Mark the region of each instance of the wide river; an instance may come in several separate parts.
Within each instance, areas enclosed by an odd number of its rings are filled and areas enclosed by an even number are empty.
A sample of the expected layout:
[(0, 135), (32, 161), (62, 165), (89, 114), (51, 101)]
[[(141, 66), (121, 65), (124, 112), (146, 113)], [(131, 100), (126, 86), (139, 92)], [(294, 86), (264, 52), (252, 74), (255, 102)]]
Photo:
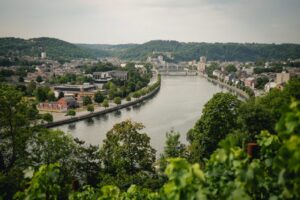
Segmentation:
[(166, 137), (165, 138), (166, 132), (173, 130), (181, 132), (181, 141), (186, 143), (186, 134), (189, 129), (193, 127), (195, 123), (199, 118), (204, 105), (215, 93), (225, 90), (220, 88), (220, 87), (209, 82), (205, 79), (197, 76), (163, 76), (162, 79), (161, 89), (153, 98), (133, 107), (123, 109), (117, 112), (107, 114), (103, 116), (94, 117), (92, 119), (80, 121), (72, 124), (64, 125), (57, 127), (59, 129), (69, 133), (75, 137), (85, 141), (88, 144), (101, 145), (102, 141), (106, 137), (106, 133), (112, 128), (114, 124), (127, 119), (143, 123), (146, 127), (142, 131), (148, 134), (151, 138), (151, 144), (158, 152), (158, 154), (162, 152)]

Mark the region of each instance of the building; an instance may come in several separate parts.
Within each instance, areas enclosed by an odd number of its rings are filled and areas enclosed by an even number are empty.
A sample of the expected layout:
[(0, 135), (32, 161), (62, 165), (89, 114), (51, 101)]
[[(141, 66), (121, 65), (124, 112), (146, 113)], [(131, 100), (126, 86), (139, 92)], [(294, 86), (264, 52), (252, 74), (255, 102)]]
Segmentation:
[(277, 85), (281, 85), (287, 83), (290, 79), (291, 75), (290, 77), (290, 73), (288, 73), (284, 71), (285, 72), (277, 73), (276, 76), (276, 81), (275, 81)]
[(46, 53), (47, 52), (42, 52), (41, 54), (41, 58), (44, 59), (46, 59), (47, 58)]
[(57, 112), (66, 112), (67, 110), (67, 105), (61, 104), (57, 102), (42, 102), (37, 105), (38, 110), (42, 111)]
[(252, 75), (254, 72), (254, 67), (243, 67), (243, 71), (247, 73), (248, 75)]
[(74, 97), (75, 99), (79, 99), (84, 96), (89, 96), (94, 93), (95, 93), (97, 88), (95, 85), (84, 84), (82, 85), (67, 85), (55, 86), (54, 89), (55, 96), (58, 97), (60, 92), (63, 92), (64, 94), (64, 96)]
[(111, 80), (112, 80), (112, 78), (109, 72), (94, 72), (93, 75), (93, 80), (97, 83), (105, 83)]
[(201, 56), (200, 59), (200, 61), (198, 67), (198, 71), (202, 73), (206, 72), (205, 71), (206, 65), (206, 57), (205, 56)]
[(127, 71), (123, 71), (113, 70), (114, 71), (110, 71), (108, 72), (112, 78), (118, 79), (124, 81), (128, 79), (128, 73)]
[(78, 108), (79, 106), (79, 105), (75, 98), (73, 97), (64, 97), (60, 98), (57, 102), (59, 104), (65, 106), (63, 107), (67, 107), (67, 109)]
[(270, 83), (266, 83), (265, 87), (264, 85), (264, 89), (267, 93), (268, 92), (273, 88), (276, 88), (277, 84), (274, 82), (268, 82)]
[(62, 97), (64, 98), (60, 98), (57, 102), (43, 102), (38, 104), (37, 107), (38, 109), (42, 111), (59, 112), (66, 112), (67, 110), (68, 109), (75, 108), (79, 107), (79, 105), (75, 98), (71, 97)]
[(246, 87), (248, 87), (252, 89), (256, 88), (255, 87), (255, 78), (253, 77), (250, 77), (246, 78), (244, 82)]
[(137, 70), (141, 75), (145, 75), (147, 72), (147, 70), (144, 65), (140, 64), (135, 64), (135, 67)]

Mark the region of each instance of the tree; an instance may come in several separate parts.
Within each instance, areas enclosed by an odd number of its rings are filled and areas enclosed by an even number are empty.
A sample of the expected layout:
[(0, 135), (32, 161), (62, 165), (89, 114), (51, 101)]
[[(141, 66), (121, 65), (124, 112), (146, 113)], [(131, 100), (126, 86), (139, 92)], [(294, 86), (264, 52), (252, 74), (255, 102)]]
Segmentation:
[(263, 90), (261, 89), (264, 89), (265, 84), (269, 82), (269, 79), (266, 77), (260, 77), (256, 79), (256, 81), (255, 88)]
[(121, 103), (121, 98), (119, 97), (115, 97), (114, 99), (114, 103), (118, 105), (122, 104)]
[(36, 88), (36, 83), (34, 81), (30, 81), (32, 82), (28, 83), (27, 88), (27, 95), (32, 96)]
[(58, 99), (60, 99), (64, 97), (64, 93), (63, 92), (59, 92)]
[[(150, 137), (148, 137), (146, 133), (140, 133), (139, 131), (145, 127), (140, 123), (133, 122), (129, 120), (116, 124), (106, 135), (106, 139), (103, 140), (103, 145), (100, 152), (104, 168), (104, 172), (105, 172), (109, 175), (104, 178), (112, 181), (111, 177), (124, 177), (123, 183), (117, 182), (123, 179), (113, 181), (118, 185), (122, 187), (128, 187), (129, 185), (141, 180), (145, 176), (149, 173), (153, 172), (153, 164), (155, 160), (155, 151), (150, 145)], [(135, 179), (130, 179), (129, 176), (136, 177)]]
[(94, 101), (97, 103), (102, 103), (104, 100), (104, 96), (101, 91), (97, 91), (94, 95)]
[(23, 163), (19, 160), (26, 159), (27, 152), (26, 151), (26, 145), (28, 141), (32, 134), (30, 124), (36, 120), (36, 115), (29, 116), (30, 110), (34, 110), (37, 111), (35, 107), (29, 102), (24, 101), (22, 98), (22, 94), (12, 86), (4, 85), (0, 85), (0, 148), (0, 173), (7, 173), (10, 169), (14, 167), (17, 161)]
[(48, 87), (38, 87), (35, 91), (35, 95), (37, 99), (39, 102), (43, 102), (47, 100), (48, 98), (48, 94), (50, 90), (50, 88)]
[(94, 111), (94, 105), (90, 104), (87, 106), (87, 111), (91, 112), (92, 114)]
[(296, 99), (300, 99), (300, 78), (292, 78), (285, 87), (284, 90), (284, 92), (287, 96), (292, 97)]
[(237, 70), (235, 66), (236, 65), (230, 64), (226, 66), (225, 69), (228, 73), (236, 72)]
[(55, 95), (53, 91), (49, 91), (47, 95), (47, 96), (48, 101), (52, 102), (50, 101), (55, 101), (56, 100)]
[(23, 83), (24, 81), (24, 79), (21, 75), (18, 79), (19, 82)]
[(66, 116), (71, 116), (71, 117), (76, 115), (76, 111), (73, 109), (69, 109), (66, 114)]
[(37, 76), (36, 81), (39, 83), (41, 83), (43, 80), (41, 76), (39, 76), (41, 75)]
[(142, 94), (138, 91), (137, 91), (133, 93), (133, 97), (135, 98), (139, 98), (141, 95)]
[(102, 104), (102, 106), (106, 108), (109, 107), (109, 103), (107, 99), (105, 99)]
[(53, 115), (49, 113), (46, 113), (42, 115), (42, 119), (49, 123), (52, 122), (53, 122)]
[(129, 94), (126, 98), (126, 101), (131, 101), (131, 96)]
[(170, 130), (172, 131), (166, 133), (166, 140), (164, 149), (163, 153), (164, 157), (169, 158), (181, 157), (185, 157), (186, 152), (186, 148), (185, 145), (180, 142), (180, 133), (173, 130)]
[(39, 200), (46, 199), (46, 200), (51, 199), (57, 199), (61, 190), (61, 188), (58, 183), (59, 183), (60, 170), (58, 164), (52, 164), (48, 165), (42, 165), (39, 169), (33, 176), (30, 182), (29, 186), (24, 192), (20, 192), (15, 195), (14, 199), (35, 199)]
[(185, 145), (180, 142), (180, 133), (173, 130), (170, 130), (172, 131), (166, 133), (166, 140), (163, 153), (162, 152), (161, 157), (159, 161), (159, 170), (163, 173), (167, 165), (167, 159), (172, 158), (180, 157), (182, 158), (186, 158), (187, 156), (187, 150)]
[(191, 144), (191, 159), (193, 162), (202, 160), (210, 155), (217, 147), (219, 141), (225, 138), (225, 136), (237, 127), (237, 122), (238, 110), (240, 103), (236, 96), (228, 93), (217, 93), (205, 104), (200, 118), (195, 125), (193, 129), (189, 131), (188, 135), (188, 139)]
[(86, 106), (93, 103), (92, 102), (92, 101), (90, 97), (88, 96), (84, 96), (83, 99), (83, 105)]
[(267, 130), (270, 132), (274, 133), (274, 129), (275, 123), (276, 123), (275, 118), (270, 110), (265, 107), (264, 105), (259, 103), (254, 100), (249, 100), (249, 101), (242, 103), (238, 111), (238, 122), (240, 125), (241, 130), (239, 131), (246, 133), (249, 141), (253, 142), (256, 140), (256, 136), (263, 130)]

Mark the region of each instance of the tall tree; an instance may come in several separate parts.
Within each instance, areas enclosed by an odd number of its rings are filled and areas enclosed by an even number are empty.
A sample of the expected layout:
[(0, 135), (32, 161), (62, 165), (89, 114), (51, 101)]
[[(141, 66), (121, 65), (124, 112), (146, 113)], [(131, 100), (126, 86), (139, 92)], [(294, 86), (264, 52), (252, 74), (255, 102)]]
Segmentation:
[[(103, 142), (103, 145), (100, 152), (104, 168), (104, 172), (106, 172), (106, 180), (109, 179), (110, 180), (114, 177), (124, 177), (119, 179), (120, 182), (123, 178), (123, 183), (116, 182), (119, 186), (124, 187), (131, 185), (129, 184), (138, 183), (142, 177), (147, 176), (147, 173), (153, 172), (153, 164), (155, 161), (155, 151), (150, 145), (150, 137), (148, 137), (146, 133), (140, 133), (139, 131), (145, 127), (140, 123), (133, 122), (129, 120), (117, 124), (107, 133), (106, 138)], [(145, 174), (140, 176), (137, 174)], [(134, 179), (129, 177), (137, 177)]]
[(188, 135), (188, 139), (191, 143), (190, 149), (191, 151), (191, 160), (195, 162), (196, 161), (200, 161), (209, 156), (217, 147), (219, 141), (225, 138), (225, 136), (237, 127), (237, 122), (238, 110), (240, 103), (236, 96), (228, 93), (216, 93), (204, 106), (201, 117), (197, 122), (192, 130), (189, 131)]
[(25, 102), (22, 98), (22, 94), (13, 87), (5, 85), (0, 85), (0, 172), (6, 172), (12, 168), (18, 159), (25, 159), (27, 142), (31, 135), (30, 127), (31, 117), (34, 121), (36, 116), (29, 116), (30, 110), (35, 109), (36, 110), (34, 106), (31, 106), (29, 102)]

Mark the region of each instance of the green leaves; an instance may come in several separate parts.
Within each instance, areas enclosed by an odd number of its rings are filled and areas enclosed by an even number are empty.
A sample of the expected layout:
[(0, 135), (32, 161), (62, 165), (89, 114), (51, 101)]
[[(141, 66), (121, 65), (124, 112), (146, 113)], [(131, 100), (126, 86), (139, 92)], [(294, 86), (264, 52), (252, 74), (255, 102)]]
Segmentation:
[(14, 198), (17, 199), (35, 200), (42, 199), (40, 200), (47, 199), (51, 200), (54, 199), (58, 199), (58, 195), (61, 189), (58, 183), (59, 177), (59, 172), (60, 172), (58, 164), (50, 164), (49, 166), (45, 165), (41, 166), (37, 172), (34, 175), (31, 181), (30, 180), (30, 185), (24, 192), (20, 192), (16, 194)]
[(179, 158), (168, 159), (169, 164), (166, 169), (165, 172), (169, 179), (169, 181), (163, 186), (162, 191), (162, 199), (198, 199), (201, 197), (205, 197), (205, 195), (201, 188), (201, 183), (205, 181), (205, 177), (203, 171), (200, 170), (199, 164), (190, 165), (186, 160)]
[(213, 98), (206, 103), (202, 112), (201, 118), (197, 122), (193, 130), (189, 132), (189, 137), (192, 143), (191, 147), (191, 151), (192, 157), (196, 157), (191, 161), (196, 162), (203, 161), (203, 159), (209, 157), (210, 154), (216, 149), (219, 142), (226, 137), (227, 133), (228, 134), (237, 127), (237, 110), (241, 102), (236, 97), (231, 94), (227, 93), (218, 93), (213, 96)]
[[(104, 176), (105, 180), (112, 181), (123, 189), (134, 183), (138, 183), (145, 184), (144, 180), (151, 175), (154, 171), (153, 165), (155, 160), (155, 151), (150, 145), (150, 138), (144, 133), (139, 132), (144, 126), (140, 123), (133, 122), (129, 120), (116, 124), (107, 134), (107, 138), (103, 141), (103, 145), (101, 149), (101, 156), (103, 163), (105, 173)], [(121, 181), (117, 182), (109, 177), (119, 177)]]

